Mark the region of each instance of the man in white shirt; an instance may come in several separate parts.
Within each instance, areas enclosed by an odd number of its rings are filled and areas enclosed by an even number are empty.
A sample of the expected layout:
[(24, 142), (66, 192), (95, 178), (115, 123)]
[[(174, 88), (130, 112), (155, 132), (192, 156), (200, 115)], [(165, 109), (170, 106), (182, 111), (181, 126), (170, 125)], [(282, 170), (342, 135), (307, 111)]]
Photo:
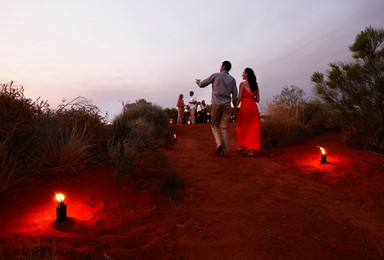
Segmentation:
[(190, 91), (190, 95), (191, 97), (189, 102), (190, 106), (190, 116), (191, 124), (195, 124), (196, 116), (196, 109), (197, 101), (193, 91)]

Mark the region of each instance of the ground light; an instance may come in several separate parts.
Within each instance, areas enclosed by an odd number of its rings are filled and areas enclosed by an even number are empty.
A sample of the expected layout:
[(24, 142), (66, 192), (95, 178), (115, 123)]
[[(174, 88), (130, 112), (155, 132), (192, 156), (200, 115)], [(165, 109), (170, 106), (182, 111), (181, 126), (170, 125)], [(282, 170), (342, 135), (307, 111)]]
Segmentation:
[(67, 219), (67, 208), (63, 201), (65, 197), (64, 196), (64, 195), (60, 193), (61, 194), (56, 194), (56, 198), (59, 202), (59, 204), (56, 209), (57, 221), (58, 222), (65, 222)]
[(321, 151), (322, 155), (321, 158), (321, 162), (322, 164), (326, 163), (326, 153), (324, 148), (323, 147), (319, 147), (318, 145), (318, 147)]

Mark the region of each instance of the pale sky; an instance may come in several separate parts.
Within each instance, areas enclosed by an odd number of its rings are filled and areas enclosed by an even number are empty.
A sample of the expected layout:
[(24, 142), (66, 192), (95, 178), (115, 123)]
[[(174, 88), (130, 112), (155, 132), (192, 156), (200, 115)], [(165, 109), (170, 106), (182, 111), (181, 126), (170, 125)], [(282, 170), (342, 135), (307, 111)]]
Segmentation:
[(254, 69), (259, 83), (261, 100), (266, 101), (279, 94), (284, 86), (295, 85), (310, 95), (313, 87), (309, 79), (313, 72), (326, 70), (330, 62), (351, 60), (351, 54), (347, 46), (352, 44), (357, 34), (370, 25), (376, 28), (384, 28), (384, 0), (179, 0), (0, 0), (0, 83), (13, 82), (24, 87), (26, 96), (34, 100), (39, 97), (55, 108), (63, 99), (70, 100), (83, 95), (101, 109), (102, 116), (108, 110), (110, 120), (122, 110), (122, 104), (143, 98), (164, 108), (175, 107), (179, 94), (184, 94), (184, 101), (189, 101), (189, 91), (193, 90), (198, 100), (204, 100), (210, 105), (211, 87), (200, 89), (195, 84), (195, 78), (205, 78), (219, 70), (222, 61), (229, 60), (233, 66), (230, 74), (235, 77), (238, 85), (242, 80), (242, 71), (247, 67)]

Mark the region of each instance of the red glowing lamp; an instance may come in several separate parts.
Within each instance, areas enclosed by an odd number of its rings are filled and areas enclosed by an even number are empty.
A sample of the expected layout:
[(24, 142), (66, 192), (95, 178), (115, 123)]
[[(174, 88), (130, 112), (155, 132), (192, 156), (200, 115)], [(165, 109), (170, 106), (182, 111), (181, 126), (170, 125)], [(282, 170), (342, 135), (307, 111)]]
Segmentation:
[(326, 163), (326, 152), (324, 148), (322, 147), (320, 147), (318, 146), (321, 151), (322, 154), (321, 159), (321, 163)]
[(57, 222), (65, 222), (67, 219), (67, 213), (66, 206), (63, 201), (65, 197), (63, 194), (59, 193), (60, 194), (56, 194), (56, 198), (59, 202), (59, 204), (56, 209), (57, 217)]

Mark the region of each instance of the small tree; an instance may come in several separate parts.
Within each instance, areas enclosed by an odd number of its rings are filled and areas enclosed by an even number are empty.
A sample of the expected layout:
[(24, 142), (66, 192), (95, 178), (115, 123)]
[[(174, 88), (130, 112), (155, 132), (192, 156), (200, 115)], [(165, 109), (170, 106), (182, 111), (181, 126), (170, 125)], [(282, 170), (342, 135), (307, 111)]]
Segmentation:
[(354, 61), (349, 63), (340, 62), (330, 63), (330, 69), (325, 74), (316, 71), (312, 76), (311, 80), (315, 85), (315, 91), (322, 101), (331, 107), (333, 111), (340, 116), (341, 124), (351, 140), (357, 141), (358, 143), (366, 145), (373, 145), (382, 149), (384, 134), (384, 50), (382, 45), (384, 40), (384, 30), (368, 27), (355, 37), (355, 42), (349, 48), (352, 53)]
[(293, 85), (289, 87), (287, 86), (282, 89), (280, 95), (274, 96), (272, 102), (268, 102), (264, 112), (269, 116), (263, 120), (261, 133), (264, 140), (263, 147), (274, 146), (281, 146), (293, 144), (306, 140), (311, 136), (310, 130), (306, 127), (304, 117), (304, 110), (306, 102), (303, 90)]
[(289, 85), (291, 86), (285, 86), (282, 90), (280, 94), (281, 95), (275, 96), (273, 98), (273, 102), (276, 103), (283, 102), (288, 108), (292, 108), (297, 107), (297, 106), (302, 107), (305, 105), (306, 101), (305, 97), (305, 92), (301, 89), (294, 85)]

